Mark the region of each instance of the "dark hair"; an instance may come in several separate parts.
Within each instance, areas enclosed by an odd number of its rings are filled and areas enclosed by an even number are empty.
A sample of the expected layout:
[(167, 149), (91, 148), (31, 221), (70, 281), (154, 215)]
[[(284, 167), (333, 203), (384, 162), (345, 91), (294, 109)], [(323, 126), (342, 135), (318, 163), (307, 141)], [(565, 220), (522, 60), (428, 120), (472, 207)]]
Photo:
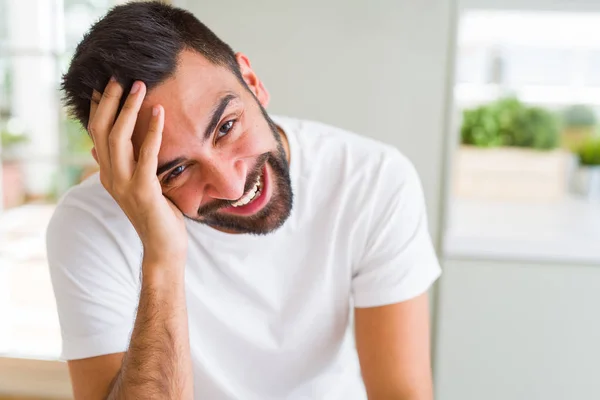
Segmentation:
[(241, 73), (233, 50), (192, 14), (188, 11), (155, 1), (149, 2), (134, 2), (114, 7), (101, 19), (91, 27), (77, 47), (69, 69), (62, 79), (61, 87), (64, 92), (64, 102), (71, 116), (79, 120), (85, 128), (88, 124), (90, 103), (93, 89), (102, 92), (112, 75), (128, 90), (135, 80), (142, 80), (150, 90), (174, 74), (181, 51), (185, 49), (196, 51), (214, 64), (226, 67), (243, 83)]

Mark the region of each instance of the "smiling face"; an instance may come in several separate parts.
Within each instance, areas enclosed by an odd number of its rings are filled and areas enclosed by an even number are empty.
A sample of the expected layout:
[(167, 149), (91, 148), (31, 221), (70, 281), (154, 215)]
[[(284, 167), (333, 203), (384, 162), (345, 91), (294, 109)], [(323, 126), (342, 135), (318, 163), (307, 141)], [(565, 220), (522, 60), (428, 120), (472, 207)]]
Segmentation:
[(164, 195), (178, 207), (186, 217), (224, 231), (234, 233), (266, 234), (280, 227), (289, 216), (292, 205), (292, 194), (284, 136), (270, 119), (263, 108), (268, 102), (268, 94), (252, 70), (245, 56), (238, 53), (237, 57), (246, 88), (230, 70), (213, 64), (196, 52), (182, 51), (175, 74), (147, 94), (138, 119), (132, 140), (136, 154), (143, 142), (153, 106), (160, 103), (165, 109), (165, 122), (158, 160), (158, 176)]

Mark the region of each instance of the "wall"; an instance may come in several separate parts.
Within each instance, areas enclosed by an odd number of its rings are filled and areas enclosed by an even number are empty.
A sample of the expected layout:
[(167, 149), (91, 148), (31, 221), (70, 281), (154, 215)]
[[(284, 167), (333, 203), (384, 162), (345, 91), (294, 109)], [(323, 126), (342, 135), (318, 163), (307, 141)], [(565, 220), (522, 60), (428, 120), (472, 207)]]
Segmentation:
[(470, 9), (474, 8), (481, 9), (531, 10), (564, 11), (571, 11), (575, 12), (586, 11), (600, 11), (600, 3), (596, 0), (458, 0), (459, 7), (462, 9)]
[(600, 381), (598, 377), (600, 353), (600, 321), (597, 317), (597, 306), (600, 302), (600, 270), (597, 265), (510, 263), (456, 259), (445, 261), (445, 275), (441, 285), (438, 327), (440, 333), (436, 363), (438, 400), (541, 400), (600, 399)]
[(236, 50), (246, 53), (271, 93), (271, 112), (318, 120), (371, 136), (396, 146), (412, 159), (421, 175), (428, 203), (431, 227), (434, 237), (438, 233), (441, 203), (446, 83), (449, 68), (448, 53), (452, 13), (451, 0), (383, 1), (308, 0), (301, 2), (284, 2), (275, 0), (211, 2), (207, 1), (181, 0), (172, 3), (189, 9)]

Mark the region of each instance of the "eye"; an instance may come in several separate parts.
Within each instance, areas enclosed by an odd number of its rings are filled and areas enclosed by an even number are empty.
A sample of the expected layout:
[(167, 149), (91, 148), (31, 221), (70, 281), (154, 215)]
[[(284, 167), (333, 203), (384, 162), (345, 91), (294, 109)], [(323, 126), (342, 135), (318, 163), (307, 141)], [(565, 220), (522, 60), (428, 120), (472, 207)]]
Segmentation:
[(163, 182), (164, 184), (168, 184), (172, 182), (175, 179), (182, 174), (187, 167), (183, 165), (181, 165), (171, 170), (171, 172), (164, 178)]
[(233, 127), (235, 122), (234, 120), (230, 120), (223, 124), (219, 129), (216, 135), (217, 139), (219, 139), (227, 135), (231, 131)]

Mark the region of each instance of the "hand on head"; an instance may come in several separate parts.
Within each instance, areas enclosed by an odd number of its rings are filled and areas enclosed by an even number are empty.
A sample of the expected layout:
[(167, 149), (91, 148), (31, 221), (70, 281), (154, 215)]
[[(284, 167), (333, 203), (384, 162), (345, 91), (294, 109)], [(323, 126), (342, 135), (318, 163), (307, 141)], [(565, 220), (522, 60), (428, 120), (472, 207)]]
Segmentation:
[(146, 94), (146, 85), (139, 80), (134, 83), (119, 114), (118, 112), (120, 101), (124, 93), (123, 87), (115, 80), (111, 79), (102, 94), (95, 91), (92, 98), (88, 130), (94, 143), (92, 153), (100, 167), (100, 180), (105, 188), (120, 206), (135, 228), (144, 246), (144, 256), (154, 259), (185, 260), (187, 248), (187, 237), (183, 215), (162, 193), (161, 186), (156, 174), (165, 116), (163, 107), (157, 104), (152, 107), (152, 114), (145, 139), (140, 148), (137, 162), (134, 157), (132, 138), (138, 115)]

